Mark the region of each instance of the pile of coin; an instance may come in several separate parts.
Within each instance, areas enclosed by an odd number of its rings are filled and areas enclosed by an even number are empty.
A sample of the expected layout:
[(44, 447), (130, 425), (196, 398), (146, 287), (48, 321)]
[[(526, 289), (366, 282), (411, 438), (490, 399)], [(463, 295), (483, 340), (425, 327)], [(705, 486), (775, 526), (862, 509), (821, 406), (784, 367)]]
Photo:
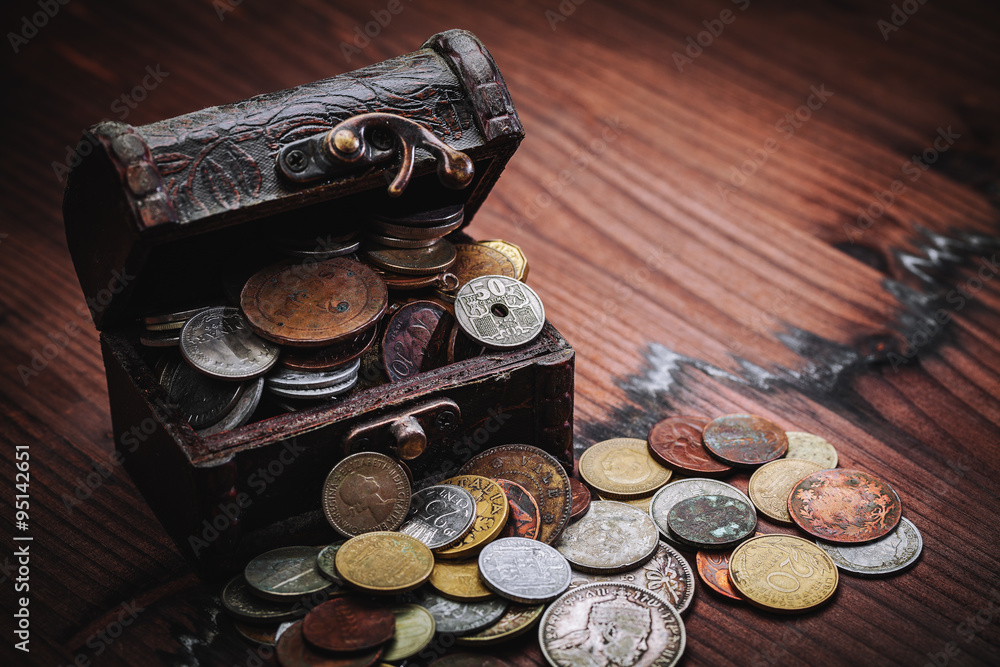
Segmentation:
[(457, 287), (453, 277), (447, 279), (444, 275), (455, 262), (457, 255), (455, 246), (443, 237), (458, 229), (464, 221), (464, 205), (447, 206), (433, 210), (403, 213), (374, 212), (368, 221), (362, 257), (373, 266), (379, 269), (383, 278), (388, 284), (401, 289), (414, 289), (433, 285)]

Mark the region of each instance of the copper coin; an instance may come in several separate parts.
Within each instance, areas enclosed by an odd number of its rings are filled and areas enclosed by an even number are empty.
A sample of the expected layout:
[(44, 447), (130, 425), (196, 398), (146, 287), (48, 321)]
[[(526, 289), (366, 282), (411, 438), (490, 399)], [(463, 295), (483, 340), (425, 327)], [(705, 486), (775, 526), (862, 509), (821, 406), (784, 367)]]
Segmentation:
[(557, 540), (568, 523), (572, 505), (572, 495), (569, 479), (559, 461), (545, 451), (529, 445), (512, 444), (494, 447), (475, 456), (460, 469), (460, 475), (478, 475), (494, 479), (498, 478), (507, 479), (518, 483), (530, 493), (537, 503), (541, 514), (542, 524), (538, 539), (548, 545)]
[(441, 289), (457, 289), (458, 278), (448, 271), (436, 274), (422, 275), (405, 275), (375, 268), (376, 273), (381, 277), (390, 290), (405, 291), (410, 291), (432, 286)]
[(498, 537), (522, 537), (536, 540), (541, 526), (540, 511), (536, 501), (526, 489), (521, 485), (506, 479), (493, 479), (503, 490), (508, 500), (510, 510), (506, 524)]
[[(733, 586), (729, 576), (729, 568), (730, 560), (733, 550), (715, 551), (699, 550), (696, 555), (696, 564), (699, 576), (710, 589), (719, 594), (734, 600), (744, 601), (743, 597)], [(757, 531), (754, 536), (765, 534)]]
[(325, 371), (334, 369), (355, 360), (371, 347), (376, 340), (378, 327), (371, 326), (350, 340), (331, 346), (314, 349), (289, 349), (283, 350), (278, 362), (280, 366), (293, 370), (312, 372)]
[(322, 495), (322, 506), (326, 517), (333, 528), (348, 538), (372, 531), (394, 531), (403, 523), (409, 510), (411, 495), (411, 486), (404, 470), (396, 461), (387, 455), (375, 452), (360, 452), (345, 457), (329, 473), (324, 483)]
[(425, 275), (439, 273), (451, 267), (457, 256), (454, 246), (449, 242), (442, 239), (431, 246), (420, 248), (393, 248), (371, 243), (367, 243), (363, 252), (363, 257), (372, 264), (384, 270), (407, 275)]
[(901, 501), (892, 487), (882, 480), (864, 471), (837, 468), (815, 472), (801, 480), (792, 488), (788, 501), (788, 507), (792, 520), (807, 533), (823, 540), (841, 543), (858, 543), (872, 541), (893, 532), (901, 517)]
[(314, 263), (286, 262), (269, 267), (253, 275), (241, 292), (241, 307), (252, 329), (267, 340), (291, 346), (314, 347), (326, 346), (351, 339), (378, 321), (388, 305), (388, 292), (385, 284), (372, 268), (343, 256)]
[(788, 441), (785, 432), (773, 422), (755, 415), (745, 414), (732, 414), (717, 418), (709, 423), (703, 431), (702, 440), (707, 450), (719, 459), (728, 464), (740, 467), (755, 467), (784, 456), (788, 447)]
[(454, 318), (443, 306), (436, 302), (427, 300), (420, 300), (405, 304), (395, 312), (389, 322), (382, 340), (383, 367), (392, 382), (410, 377), (424, 371), (439, 367), (446, 363), (446, 345)]
[(302, 635), (313, 647), (336, 652), (350, 652), (373, 648), (389, 641), (395, 632), (395, 617), (391, 610), (353, 597), (341, 597), (318, 604), (304, 618), (302, 624)]
[(701, 477), (720, 477), (732, 472), (732, 467), (721, 462), (709, 454), (702, 442), (702, 432), (710, 421), (701, 417), (679, 416), (667, 418), (655, 424), (651, 429), (647, 438), (649, 450), (653, 458), (665, 466), (683, 474)]
[(570, 478), (571, 491), (572, 495), (572, 505), (570, 517), (570, 522), (574, 522), (584, 516), (587, 512), (590, 506), (591, 498), (591, 494), (587, 486), (574, 478)]
[(512, 261), (502, 253), (492, 248), (476, 244), (455, 244), (457, 255), (455, 263), (450, 267), (450, 271), (458, 277), (460, 286), (481, 276), (490, 275), (501, 275), (512, 278), (516, 278), (516, 270)]
[(302, 632), (302, 621), (296, 623), (283, 632), (278, 640), (276, 647), (277, 658), (282, 667), (368, 667), (378, 661), (384, 650), (384, 646), (358, 654), (338, 655), (321, 653), (313, 649), (307, 644)]

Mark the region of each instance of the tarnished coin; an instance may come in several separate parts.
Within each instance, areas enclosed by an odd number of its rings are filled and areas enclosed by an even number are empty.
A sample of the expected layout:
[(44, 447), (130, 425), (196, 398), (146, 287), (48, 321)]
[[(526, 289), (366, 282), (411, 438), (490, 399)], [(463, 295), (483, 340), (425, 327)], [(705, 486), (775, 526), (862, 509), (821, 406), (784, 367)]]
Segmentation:
[(277, 396), (284, 398), (289, 398), (299, 400), (320, 400), (331, 399), (347, 392), (357, 384), (359, 377), (356, 369), (348, 378), (336, 384), (319, 388), (299, 389), (283, 388), (272, 385), (268, 385), (268, 391)]
[(656, 461), (649, 454), (646, 441), (634, 438), (615, 438), (594, 444), (581, 455), (579, 465), (580, 474), (584, 481), (593, 488), (609, 497), (625, 499), (649, 495), (669, 481), (673, 472)]
[(415, 538), (400, 533), (380, 531), (365, 533), (349, 540), (338, 551), (335, 561), (337, 573), (351, 586), (370, 593), (379, 594), (393, 594), (406, 592), (415, 589), (428, 580), (434, 565), (433, 554), (424, 544)]
[(824, 468), (819, 464), (805, 460), (787, 458), (773, 461), (762, 466), (754, 472), (749, 481), (748, 493), (756, 508), (766, 516), (781, 523), (792, 523), (788, 510), (788, 498), (792, 488), (802, 479), (808, 475)]
[(271, 646), (275, 646), (282, 633), (294, 624), (293, 622), (273, 623), (261, 625), (234, 621), (233, 625), (242, 636), (251, 641), (264, 645)]
[(398, 531), (416, 538), (432, 549), (444, 547), (467, 534), (476, 519), (477, 504), (471, 493), (465, 489), (451, 484), (441, 484), (428, 487), (411, 495), (410, 512)]
[(338, 652), (350, 652), (373, 648), (391, 640), (395, 631), (395, 617), (389, 609), (355, 597), (343, 596), (322, 603), (311, 609), (302, 621), (302, 634), (312, 646), (320, 649)]
[(180, 350), (185, 359), (196, 369), (213, 377), (230, 380), (243, 380), (263, 375), (278, 361), (279, 346), (258, 337), (250, 328), (238, 308), (226, 307), (216, 307), (203, 310), (187, 320), (180, 334)]
[(423, 239), (403, 239), (385, 235), (375, 232), (370, 232), (366, 234), (366, 239), (372, 243), (381, 246), (385, 246), (393, 248), (418, 248), (430, 246), (437, 242), (438, 237)]
[[(715, 551), (699, 550), (696, 555), (696, 565), (699, 576), (710, 589), (722, 596), (739, 601), (745, 600), (733, 586), (729, 576), (729, 567), (732, 550), (721, 550)], [(763, 532), (756, 531), (755, 536), (765, 535)]]
[(258, 406), (263, 395), (265, 379), (261, 378), (245, 382), (239, 399), (232, 409), (217, 422), (205, 428), (196, 430), (199, 436), (206, 437), (237, 428), (247, 423)]
[(663, 596), (679, 613), (683, 613), (688, 607), (693, 599), (695, 590), (694, 575), (690, 566), (682, 555), (661, 540), (652, 559), (636, 569), (615, 574), (591, 574), (574, 571), (570, 589), (596, 582), (621, 582), (636, 585)]
[(922, 536), (913, 523), (902, 517), (895, 530), (884, 537), (868, 543), (854, 545), (832, 544), (817, 540), (817, 545), (824, 550), (841, 570), (861, 575), (872, 576), (879, 576), (893, 573), (911, 566), (919, 558), (923, 547)]
[(246, 581), (241, 573), (228, 582), (222, 591), (221, 600), (224, 607), (230, 614), (244, 621), (257, 624), (271, 622), (278, 623), (302, 616), (307, 610), (301, 605), (295, 605), (290, 601), (275, 601), (263, 599)]
[(506, 524), (499, 537), (523, 537), (531, 539), (537, 538), (541, 527), (541, 520), (540, 513), (537, 503), (528, 491), (519, 484), (505, 479), (494, 479), (504, 492), (508, 500), (509, 514)]
[(499, 620), (507, 610), (509, 604), (507, 600), (499, 598), (475, 602), (450, 600), (428, 589), (422, 589), (414, 594), (414, 601), (428, 610), (434, 618), (437, 632), (459, 635), (469, 634), (484, 629)]
[(750, 538), (734, 550), (730, 560), (730, 578), (736, 590), (751, 603), (774, 611), (799, 612), (818, 606), (830, 598), (835, 591), (838, 583), (837, 567), (828, 555), (813, 543), (795, 536), (772, 534)]
[(670, 667), (678, 663), (686, 646), (685, 626), (678, 612), (660, 596), (640, 587), (620, 582), (590, 584), (571, 590), (554, 602), (543, 615), (539, 629), (539, 640), (543, 655), (554, 667), (578, 667), (582, 665), (616, 665)]
[(329, 473), (323, 486), (322, 503), (325, 516), (333, 528), (347, 538), (371, 531), (394, 531), (400, 527), (408, 514), (411, 495), (410, 483), (402, 467), (389, 456), (375, 452), (361, 452), (344, 457)]
[(391, 381), (397, 381), (446, 364), (446, 348), (450, 331), (454, 321), (453, 316), (439, 303), (427, 300), (407, 302), (392, 315), (382, 339), (382, 357), (385, 370)]
[(480, 552), (478, 560), (481, 577), (488, 587), (507, 599), (526, 604), (552, 601), (568, 588), (571, 579), (571, 570), (568, 561), (554, 548), (541, 542), (525, 538), (511, 537), (498, 539), (488, 545)]
[(611, 574), (635, 569), (650, 559), (656, 551), (659, 541), (659, 534), (656, 526), (648, 514), (623, 503), (611, 501), (593, 501), (586, 515), (576, 522), (569, 525), (554, 545), (573, 567), (580, 571), (604, 574)]
[(381, 246), (370, 242), (365, 245), (363, 256), (367, 261), (384, 270), (406, 275), (422, 275), (435, 274), (449, 269), (456, 260), (457, 254), (454, 245), (442, 239), (430, 246), (419, 248), (394, 248), (386, 246)]
[(647, 440), (650, 453), (661, 464), (680, 473), (701, 477), (720, 477), (733, 472), (732, 467), (711, 456), (702, 442), (702, 433), (709, 420), (698, 417), (683, 416), (665, 418), (651, 428)]
[(433, 286), (439, 290), (450, 290), (457, 289), (458, 279), (449, 271), (425, 275), (405, 275), (377, 269), (376, 271), (390, 290), (401, 291), (410, 291)]
[(407, 210), (390, 204), (384, 208), (370, 213), (370, 218), (374, 221), (381, 221), (409, 227), (430, 227), (443, 224), (460, 223), (464, 220), (464, 204), (451, 204), (433, 209), (415, 210)]
[(673, 535), (680, 541), (696, 548), (705, 549), (723, 549), (733, 546), (752, 534), (757, 524), (757, 518), (753, 506), (739, 499), (718, 495), (701, 495), (681, 501), (674, 505), (668, 513), (668, 525)]
[(296, 390), (326, 388), (340, 384), (356, 375), (360, 368), (360, 359), (353, 362), (345, 364), (333, 370), (317, 371), (301, 371), (284, 368), (274, 369), (266, 378), (267, 384), (271, 387)]
[(376, 341), (378, 326), (371, 326), (346, 342), (321, 348), (309, 349), (301, 348), (284, 350), (279, 360), (279, 365), (288, 369), (308, 372), (331, 371), (343, 368), (363, 355), (372, 345)]
[(302, 621), (295, 623), (282, 633), (278, 639), (275, 651), (279, 662), (282, 667), (368, 667), (376, 662), (382, 655), (385, 647), (380, 647), (359, 653), (338, 655), (320, 652), (311, 648), (304, 638), (302, 631)]
[(373, 270), (361, 263), (344, 257), (310, 263), (286, 262), (269, 267), (253, 275), (241, 292), (241, 307), (252, 329), (264, 338), (284, 345), (308, 347), (322, 347), (352, 339), (377, 322), (388, 305), (388, 293), (385, 284)]
[(456, 644), (467, 646), (489, 646), (503, 642), (526, 633), (537, 623), (545, 609), (545, 605), (528, 605), (511, 603), (504, 615), (494, 624), (476, 633), (456, 638)]
[(458, 277), (460, 286), (476, 278), (489, 275), (500, 275), (516, 279), (516, 270), (513, 262), (502, 253), (492, 248), (478, 244), (456, 244), (457, 259), (449, 270)]
[(435, 620), (429, 611), (420, 605), (410, 604), (400, 604), (390, 608), (395, 617), (395, 634), (391, 640), (386, 646), (382, 659), (387, 662), (397, 662), (418, 654), (429, 645), (435, 634)]
[(166, 366), (161, 376), (161, 383), (166, 391), (171, 402), (194, 429), (204, 429), (222, 420), (236, 405), (246, 387), (243, 383), (236, 383), (219, 380), (198, 372), (188, 364), (174, 361)]
[(460, 219), (441, 223), (430, 226), (410, 226), (374, 220), (369, 223), (372, 230), (380, 234), (402, 240), (436, 240), (461, 227), (464, 220)]
[(317, 566), (321, 573), (326, 576), (333, 584), (341, 585), (345, 584), (336, 571), (335, 561), (336, 553), (345, 541), (341, 540), (325, 547), (321, 550), (317, 556)]
[(471, 530), (446, 547), (437, 549), (435, 553), (437, 557), (445, 559), (470, 557), (476, 554), (480, 549), (498, 536), (505, 526), (509, 513), (509, 503), (503, 490), (494, 480), (478, 475), (462, 475), (443, 480), (442, 485), (454, 485), (470, 492), (476, 504), (476, 515)]
[(572, 497), (572, 504), (570, 518), (570, 522), (576, 521), (585, 515), (589, 508), (591, 501), (591, 494), (589, 489), (581, 482), (574, 478), (570, 478), (571, 491)]
[(571, 489), (568, 477), (559, 461), (545, 451), (529, 445), (501, 445), (489, 449), (473, 457), (458, 471), (463, 475), (478, 475), (494, 478), (508, 479), (519, 484), (527, 490), (535, 500), (541, 513), (542, 526), (537, 539), (548, 544), (555, 541), (568, 523), (572, 505)]
[(513, 263), (515, 270), (514, 278), (526, 283), (529, 273), (529, 265), (526, 256), (520, 247), (512, 243), (502, 240), (484, 240), (477, 243), (500, 252)]
[(717, 418), (707, 425), (702, 434), (702, 440), (706, 448), (710, 453), (729, 465), (741, 467), (755, 467), (784, 456), (788, 447), (788, 441), (784, 431), (771, 421), (755, 415), (745, 414), (732, 414)]
[(819, 464), (822, 469), (836, 468), (838, 463), (838, 453), (831, 443), (819, 436), (804, 432), (794, 431), (787, 431), (786, 435), (788, 440), (788, 450), (786, 454), (786, 458), (812, 461)]
[(600, 500), (611, 500), (624, 503), (636, 508), (643, 512), (648, 514), (653, 496), (651, 495), (642, 497), (625, 499), (618, 498), (612, 495), (605, 495), (598, 492), (597, 497)]
[(245, 580), (259, 595), (276, 600), (290, 600), (328, 589), (331, 585), (330, 581), (324, 577), (317, 567), (317, 557), (322, 548), (306, 546), (291, 546), (273, 550), (260, 555), (249, 562), (244, 571)]
[(544, 308), (537, 294), (529, 287), (513, 278), (500, 275), (487, 275), (467, 282), (458, 291), (455, 302), (455, 316), (464, 333), (478, 343), (493, 349), (511, 349), (529, 343), (541, 333), (545, 320)]
[(659, 529), (662, 537), (667, 543), (676, 548), (690, 549), (690, 546), (679, 542), (669, 529), (668, 520), (668, 515), (671, 508), (682, 500), (700, 495), (721, 495), (739, 499), (752, 506), (751, 500), (734, 486), (721, 481), (704, 478), (686, 478), (669, 483), (654, 495), (649, 510), (649, 514)]
[(863, 471), (838, 468), (818, 471), (807, 476), (793, 487), (788, 498), (788, 510), (794, 523), (814, 537), (833, 542), (856, 543), (876, 540), (892, 532), (900, 520), (902, 511), (900, 499), (892, 487), (878, 477)]
[(444, 596), (459, 601), (479, 601), (493, 599), (495, 595), (482, 581), (479, 575), (478, 563), (476, 559), (458, 561), (436, 561), (428, 583)]

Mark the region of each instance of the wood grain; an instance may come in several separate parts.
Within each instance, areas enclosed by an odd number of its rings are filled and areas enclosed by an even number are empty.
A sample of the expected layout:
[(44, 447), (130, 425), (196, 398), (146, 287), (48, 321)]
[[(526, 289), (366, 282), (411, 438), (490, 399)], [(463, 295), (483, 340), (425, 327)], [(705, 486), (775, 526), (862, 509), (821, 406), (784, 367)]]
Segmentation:
[[(2, 646), (20, 664), (102, 664), (251, 665), (258, 654), (234, 632), (218, 606), (217, 591), (194, 578), (126, 475), (114, 463), (103, 364), (65, 244), (57, 172), (84, 128), (105, 117), (137, 125), (319, 79), (411, 51), (436, 31), (469, 28), (488, 46), (502, 71), (528, 134), (469, 233), (517, 242), (532, 261), (531, 282), (545, 302), (548, 317), (577, 348), (577, 449), (609, 436), (641, 436), (664, 415), (755, 412), (788, 428), (819, 433), (837, 446), (843, 465), (870, 470), (892, 483), (925, 540), (924, 558), (910, 571), (879, 581), (845, 576), (832, 604), (802, 617), (773, 616), (723, 600), (700, 588), (687, 618), (687, 665), (864, 664), (996, 664), (1000, 658), (1000, 567), (995, 546), (1000, 505), (1000, 283), (988, 276), (1000, 250), (1000, 57), (996, 44), (1000, 13), (988, 2), (927, 2), (884, 38), (877, 21), (891, 21), (893, 3), (745, 1), (617, 2), (406, 3), (377, 36), (345, 57), (343, 48), (387, 3), (354, 1), (125, 3), (73, 0), (4, 60), (6, 151), (1, 175), (0, 438), (31, 447), (31, 655)], [(731, 21), (679, 70), (675, 58), (726, 10)], [(4, 31), (20, 32), (38, 3), (18, 0), (3, 7)], [(1, 553), (4, 615), (14, 607), (12, 547)], [(500, 652), (515, 664), (540, 664), (538, 650), (527, 639)], [(130, 108), (123, 100), (157, 66), (169, 74)], [(933, 147), (939, 131), (956, 136), (925, 170), (907, 161)], [(5, 526), (14, 522), (12, 485), (0, 501)], [(15, 477), (12, 447), (4, 448), (4, 479)], [(118, 628), (121, 614), (140, 608), (132, 623)], [(871, 228), (858, 227), (859, 212), (872, 211)], [(904, 188), (879, 209), (896, 180)]]

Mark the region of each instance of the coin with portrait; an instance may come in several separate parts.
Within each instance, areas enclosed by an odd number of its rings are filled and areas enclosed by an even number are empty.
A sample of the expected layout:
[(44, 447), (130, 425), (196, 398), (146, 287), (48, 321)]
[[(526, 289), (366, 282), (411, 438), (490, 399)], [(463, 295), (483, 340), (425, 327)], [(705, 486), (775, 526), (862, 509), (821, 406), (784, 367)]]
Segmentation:
[(616, 438), (596, 443), (581, 454), (579, 467), (581, 476), (588, 485), (609, 497), (623, 498), (633, 498), (648, 495), (661, 487), (670, 480), (672, 472), (653, 459), (649, 453), (645, 440), (634, 438)]
[(375, 452), (360, 452), (343, 458), (329, 473), (323, 486), (322, 503), (325, 516), (333, 528), (346, 537), (351, 537), (370, 531), (395, 531), (405, 520), (410, 506), (411, 492), (410, 484), (405, 472), (399, 464), (389, 456)]

